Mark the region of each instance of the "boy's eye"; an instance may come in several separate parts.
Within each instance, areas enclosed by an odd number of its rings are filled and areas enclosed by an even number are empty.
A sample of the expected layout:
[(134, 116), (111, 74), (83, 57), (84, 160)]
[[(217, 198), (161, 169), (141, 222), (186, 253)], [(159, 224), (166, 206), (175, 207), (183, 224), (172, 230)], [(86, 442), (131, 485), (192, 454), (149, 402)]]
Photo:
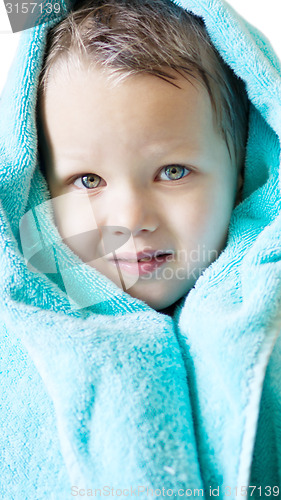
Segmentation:
[(163, 180), (174, 180), (178, 180), (187, 175), (191, 172), (190, 171), (189, 169), (180, 165), (169, 165), (171, 166), (164, 167), (160, 173), (160, 179)]
[[(159, 179), (161, 180), (168, 181), (166, 180), (174, 181), (178, 180), (186, 176), (190, 173), (189, 169), (185, 167), (180, 165), (175, 164), (164, 167), (161, 171), (159, 175)], [(102, 179), (99, 175), (95, 174), (87, 174), (78, 178), (74, 181), (74, 185), (79, 188), (94, 189), (99, 187), (102, 181)]]
[(87, 174), (75, 180), (74, 185), (76, 185), (78, 187), (84, 187), (88, 189), (91, 189), (96, 188), (100, 185), (101, 179), (102, 181), (101, 177), (95, 174)]

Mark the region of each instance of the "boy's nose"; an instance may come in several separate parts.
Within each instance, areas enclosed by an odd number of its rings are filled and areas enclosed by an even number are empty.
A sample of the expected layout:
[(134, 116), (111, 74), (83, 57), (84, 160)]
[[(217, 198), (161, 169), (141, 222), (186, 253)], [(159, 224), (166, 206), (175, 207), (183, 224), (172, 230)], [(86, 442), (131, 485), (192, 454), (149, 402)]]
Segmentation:
[(122, 191), (118, 197), (113, 200), (109, 207), (109, 211), (107, 212), (106, 223), (107, 226), (111, 226), (114, 233), (117, 234), (122, 233), (124, 227), (124, 231), (130, 231), (133, 236), (135, 236), (143, 232), (152, 232), (156, 230), (159, 224), (158, 211), (154, 203), (140, 190), (136, 189), (126, 192)]

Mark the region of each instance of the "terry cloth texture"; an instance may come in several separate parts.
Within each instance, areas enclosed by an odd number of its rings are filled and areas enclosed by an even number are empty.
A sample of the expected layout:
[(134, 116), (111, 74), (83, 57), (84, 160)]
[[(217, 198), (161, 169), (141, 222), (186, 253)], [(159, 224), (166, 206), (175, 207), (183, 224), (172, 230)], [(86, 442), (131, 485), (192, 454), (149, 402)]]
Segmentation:
[[(1, 406), (1, 454), (0, 497), (4, 500), (45, 499), (68, 500), (80, 489), (112, 488), (126, 490), (124, 494), (147, 499), (147, 489), (184, 490), (204, 489), (206, 498), (210, 498), (210, 488), (219, 488), (220, 498), (244, 498), (244, 487), (257, 486), (253, 498), (266, 498), (266, 488), (281, 485), (281, 223), (280, 204), (281, 65), (266, 39), (222, 0), (181, 0), (177, 4), (203, 18), (213, 43), (223, 58), (246, 84), (250, 108), (243, 200), (233, 211), (227, 245), (221, 255), (200, 277), (193, 288), (176, 309), (173, 317), (155, 311), (143, 302), (133, 298), (95, 270), (80, 261), (60, 239), (53, 221), (47, 185), (38, 167), (37, 136), (35, 113), (38, 78), (42, 64), (47, 31), (52, 23), (45, 23), (23, 32), (18, 52), (1, 98), (0, 113), (0, 185), (1, 193), (0, 232)], [(34, 235), (39, 225), (45, 241), (35, 240), (29, 246), (21, 236), (28, 234), (30, 219), (34, 224)], [(32, 267), (25, 256), (37, 253), (44, 264), (41, 272)]]

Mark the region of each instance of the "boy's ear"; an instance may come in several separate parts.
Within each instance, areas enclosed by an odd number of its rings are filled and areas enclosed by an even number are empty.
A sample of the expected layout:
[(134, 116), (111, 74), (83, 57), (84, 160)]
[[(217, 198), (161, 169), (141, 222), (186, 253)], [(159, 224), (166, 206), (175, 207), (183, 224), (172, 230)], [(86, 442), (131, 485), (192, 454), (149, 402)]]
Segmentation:
[(243, 181), (243, 176), (241, 171), (240, 170), (237, 180), (237, 191), (236, 195), (235, 206), (237, 206), (242, 200)]

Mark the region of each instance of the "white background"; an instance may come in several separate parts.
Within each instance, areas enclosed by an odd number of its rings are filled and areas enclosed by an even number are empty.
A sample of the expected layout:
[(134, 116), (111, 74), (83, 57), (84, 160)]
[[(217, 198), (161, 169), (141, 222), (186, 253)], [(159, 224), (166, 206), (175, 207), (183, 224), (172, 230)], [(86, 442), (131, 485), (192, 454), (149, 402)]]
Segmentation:
[[(228, 3), (252, 24), (259, 28), (266, 36), (270, 41), (281, 60), (281, 0), (228, 0)], [(6, 80), (8, 71), (14, 55), (18, 42), (20, 34), (16, 33), (12, 33), (4, 5), (4, 1), (0, 0), (0, 88), (0, 94)]]

